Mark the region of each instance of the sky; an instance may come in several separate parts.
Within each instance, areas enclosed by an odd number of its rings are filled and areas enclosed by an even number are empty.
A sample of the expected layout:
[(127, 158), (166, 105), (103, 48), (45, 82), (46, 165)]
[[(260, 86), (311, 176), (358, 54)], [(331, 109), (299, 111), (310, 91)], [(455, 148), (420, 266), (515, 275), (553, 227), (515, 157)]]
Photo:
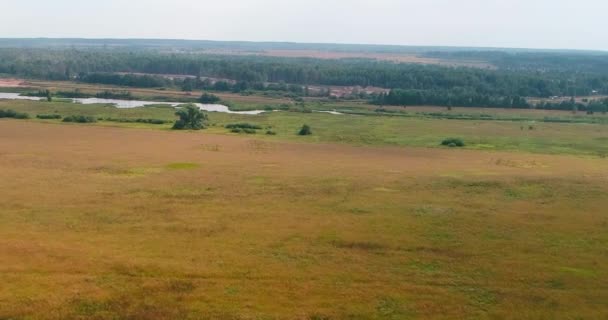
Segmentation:
[(0, 38), (38, 37), (121, 38), (145, 38), (303, 42), (457, 46), (608, 50), (608, 0), (305, 0), (51, 0), (0, 0)]

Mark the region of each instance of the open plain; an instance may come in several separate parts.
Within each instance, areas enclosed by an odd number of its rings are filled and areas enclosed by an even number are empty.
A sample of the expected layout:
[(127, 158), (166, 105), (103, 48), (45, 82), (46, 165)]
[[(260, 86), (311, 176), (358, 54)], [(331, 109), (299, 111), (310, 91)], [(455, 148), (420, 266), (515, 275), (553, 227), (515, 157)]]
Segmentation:
[(208, 319), (600, 319), (608, 317), (605, 302), (608, 298), (608, 216), (608, 162), (602, 157), (535, 153), (313, 143), (204, 133), (0, 120), (0, 284), (0, 319)]

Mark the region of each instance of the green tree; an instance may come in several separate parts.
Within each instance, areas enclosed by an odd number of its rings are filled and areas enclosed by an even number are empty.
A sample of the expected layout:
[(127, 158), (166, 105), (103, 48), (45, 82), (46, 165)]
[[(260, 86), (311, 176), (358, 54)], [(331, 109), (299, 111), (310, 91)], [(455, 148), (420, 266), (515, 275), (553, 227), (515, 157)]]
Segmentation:
[(46, 98), (48, 102), (51, 102), (53, 98), (52, 97), (51, 92), (48, 90), (46, 90)]
[(175, 113), (180, 119), (175, 122), (173, 129), (180, 130), (197, 130), (204, 129), (206, 121), (208, 121), (208, 115), (202, 111), (197, 106), (190, 104), (180, 109)]
[(199, 99), (200, 102), (204, 104), (213, 104), (219, 102), (221, 99), (217, 96), (212, 94), (204, 93), (203, 94)]

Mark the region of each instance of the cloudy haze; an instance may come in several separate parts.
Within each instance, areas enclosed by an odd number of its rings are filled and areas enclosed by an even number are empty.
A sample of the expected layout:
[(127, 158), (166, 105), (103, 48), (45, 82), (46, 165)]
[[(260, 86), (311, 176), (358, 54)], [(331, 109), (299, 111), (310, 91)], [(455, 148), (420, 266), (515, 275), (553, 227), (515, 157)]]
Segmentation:
[(276, 41), (461, 46), (592, 49), (608, 50), (608, 25), (608, 1), (604, 0), (418, 0), (316, 0), (298, 1), (276, 0), (170, 0), (52, 0), (2, 0), (1, 4), (0, 37), (72, 37), (95, 38), (163, 38), (223, 40)]

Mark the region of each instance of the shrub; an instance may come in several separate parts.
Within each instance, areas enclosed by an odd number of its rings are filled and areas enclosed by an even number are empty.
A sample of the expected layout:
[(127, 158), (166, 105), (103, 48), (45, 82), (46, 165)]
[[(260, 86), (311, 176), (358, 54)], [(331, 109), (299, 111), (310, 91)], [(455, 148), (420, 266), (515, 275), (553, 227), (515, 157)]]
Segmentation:
[(260, 130), (263, 128), (259, 125), (247, 123), (236, 123), (234, 124), (229, 124), (225, 126), (225, 128), (230, 129), (238, 128), (241, 129), (247, 129)]
[(0, 109), (0, 118), (5, 118), (24, 119), (28, 119), (29, 117), (30, 116), (26, 113), (20, 113), (10, 109), (6, 110), (4, 110)]
[(312, 135), (312, 131), (309, 125), (304, 124), (298, 133), (298, 135), (303, 136)]
[(175, 114), (181, 118), (174, 123), (173, 129), (180, 130), (199, 130), (205, 128), (205, 123), (208, 119), (207, 114), (203, 112), (197, 107), (191, 104), (189, 104), (177, 111)]
[(62, 119), (62, 116), (58, 114), (38, 114), (36, 117), (39, 119)]
[(63, 122), (85, 123), (92, 123), (97, 122), (97, 119), (95, 117), (79, 115), (72, 115), (64, 118), (63, 117)]
[(266, 135), (274, 135), (278, 134), (276, 132), (271, 130), (267, 130), (266, 133)]
[(451, 147), (464, 147), (465, 145), (465, 144), (462, 139), (458, 138), (449, 138), (442, 141), (441, 145)]

